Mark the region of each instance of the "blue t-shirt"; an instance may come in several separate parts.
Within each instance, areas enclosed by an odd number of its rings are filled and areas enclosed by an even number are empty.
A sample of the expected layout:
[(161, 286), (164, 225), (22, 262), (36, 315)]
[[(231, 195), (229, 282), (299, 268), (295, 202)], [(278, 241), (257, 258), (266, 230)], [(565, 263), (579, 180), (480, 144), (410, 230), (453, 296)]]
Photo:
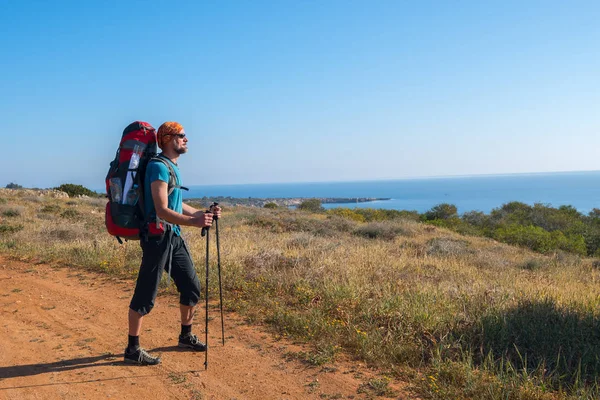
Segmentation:
[[(160, 161), (150, 161), (147, 166), (145, 178), (145, 183), (144, 198), (146, 215), (148, 215), (150, 223), (155, 223), (156, 219), (156, 212), (151, 191), (151, 183), (158, 180), (168, 183), (170, 178), (169, 168)], [(178, 213), (182, 213), (182, 193), (180, 188), (176, 187), (168, 197), (168, 208)], [(161, 157), (165, 160), (170, 163), (175, 174), (176, 181), (176, 185), (181, 186), (181, 181), (178, 166), (167, 158), (165, 157)], [(173, 225), (173, 230), (176, 235), (180, 236), (180, 227), (177, 225)]]

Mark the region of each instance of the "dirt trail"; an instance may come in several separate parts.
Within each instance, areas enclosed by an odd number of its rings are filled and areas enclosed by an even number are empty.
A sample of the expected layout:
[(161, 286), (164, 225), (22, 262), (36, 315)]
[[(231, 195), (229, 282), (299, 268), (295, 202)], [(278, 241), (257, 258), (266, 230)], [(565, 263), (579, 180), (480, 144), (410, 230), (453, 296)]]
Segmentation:
[[(219, 312), (212, 309), (209, 330), (209, 369), (204, 371), (204, 354), (179, 351), (176, 344), (179, 327), (177, 295), (160, 295), (155, 308), (145, 321), (141, 338), (142, 346), (154, 353), (162, 353), (163, 364), (153, 367), (142, 367), (123, 364), (122, 353), (126, 339), (126, 316), (134, 282), (112, 278), (105, 275), (43, 265), (33, 265), (0, 257), (0, 399), (123, 399), (127, 398), (150, 399), (326, 399), (369, 398), (370, 394), (358, 393), (359, 386), (374, 376), (372, 371), (353, 362), (341, 361), (327, 368), (311, 367), (285, 356), (286, 352), (302, 350), (299, 346), (274, 338), (257, 327), (248, 325), (234, 313), (226, 313), (226, 346), (221, 345)], [(204, 310), (201, 306), (195, 332), (203, 337)], [(413, 398), (399, 390), (395, 398)], [(402, 385), (398, 383), (394, 387), (400, 390)]]

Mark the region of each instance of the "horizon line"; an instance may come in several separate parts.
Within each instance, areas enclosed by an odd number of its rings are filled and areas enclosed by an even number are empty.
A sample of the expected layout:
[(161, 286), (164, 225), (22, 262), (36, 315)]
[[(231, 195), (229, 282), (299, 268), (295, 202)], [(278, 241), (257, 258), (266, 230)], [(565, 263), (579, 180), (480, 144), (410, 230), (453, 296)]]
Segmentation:
[(231, 186), (254, 185), (274, 185), (314, 184), (341, 183), (387, 182), (410, 180), (447, 179), (474, 178), (487, 177), (520, 176), (542, 175), (559, 174), (586, 173), (600, 172), (600, 170), (572, 170), (570, 171), (555, 171), (533, 172), (492, 173), (486, 174), (443, 175), (417, 176), (398, 178), (380, 178), (353, 180), (344, 180), (334, 181), (330, 180), (324, 181), (311, 181), (263, 182), (241, 183), (228, 183), (206, 184), (190, 184), (189, 186), (203, 187), (210, 186)]

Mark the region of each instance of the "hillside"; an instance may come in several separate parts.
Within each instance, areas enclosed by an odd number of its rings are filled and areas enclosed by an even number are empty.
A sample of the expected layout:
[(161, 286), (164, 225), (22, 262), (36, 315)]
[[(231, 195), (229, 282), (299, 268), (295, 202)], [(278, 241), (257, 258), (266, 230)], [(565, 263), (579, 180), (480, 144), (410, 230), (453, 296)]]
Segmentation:
[[(540, 254), (482, 237), (463, 236), (447, 229), (400, 218), (381, 222), (359, 222), (342, 216), (288, 210), (235, 207), (226, 210), (220, 225), (226, 310), (268, 330), (268, 340), (291, 340), (307, 347), (286, 353), (286, 357), (316, 370), (330, 369), (350, 358), (373, 369), (373, 376), (341, 396), (397, 395), (429, 398), (516, 399), (593, 398), (598, 395), (594, 382), (600, 369), (598, 328), (599, 276), (592, 259), (563, 252)], [(104, 201), (96, 199), (58, 199), (15, 194), (2, 200), (0, 250), (9, 259), (21, 259), (32, 265), (43, 263), (68, 267), (70, 271), (101, 272), (108, 278), (133, 282), (141, 254), (137, 242), (120, 245), (103, 231)], [(204, 243), (196, 230), (184, 230), (203, 283)], [(216, 299), (216, 266), (211, 267), (211, 297)], [(174, 295), (173, 287), (163, 284), (164, 298)]]

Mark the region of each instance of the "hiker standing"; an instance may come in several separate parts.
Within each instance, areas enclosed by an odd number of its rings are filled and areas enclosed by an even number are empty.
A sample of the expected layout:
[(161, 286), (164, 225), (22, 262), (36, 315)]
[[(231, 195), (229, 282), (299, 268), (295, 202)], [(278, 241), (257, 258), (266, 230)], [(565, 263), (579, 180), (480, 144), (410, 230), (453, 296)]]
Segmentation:
[(200, 211), (182, 202), (181, 183), (177, 162), (180, 155), (186, 153), (188, 140), (182, 125), (176, 122), (166, 122), (159, 127), (157, 134), (158, 147), (163, 151), (148, 163), (145, 176), (144, 193), (144, 205), (148, 223), (141, 229), (140, 242), (143, 254), (134, 294), (129, 307), (129, 333), (128, 344), (124, 356), (124, 361), (144, 365), (154, 365), (160, 363), (160, 358), (152, 356), (139, 346), (139, 339), (143, 318), (152, 310), (163, 271), (167, 272), (173, 279), (180, 295), (181, 331), (179, 337), (178, 346), (196, 351), (206, 351), (206, 346), (191, 332), (195, 307), (200, 297), (200, 283), (187, 247), (181, 236), (180, 224), (201, 228), (212, 226), (213, 216), (219, 218), (222, 210), (218, 207), (212, 209), (213, 213)]

